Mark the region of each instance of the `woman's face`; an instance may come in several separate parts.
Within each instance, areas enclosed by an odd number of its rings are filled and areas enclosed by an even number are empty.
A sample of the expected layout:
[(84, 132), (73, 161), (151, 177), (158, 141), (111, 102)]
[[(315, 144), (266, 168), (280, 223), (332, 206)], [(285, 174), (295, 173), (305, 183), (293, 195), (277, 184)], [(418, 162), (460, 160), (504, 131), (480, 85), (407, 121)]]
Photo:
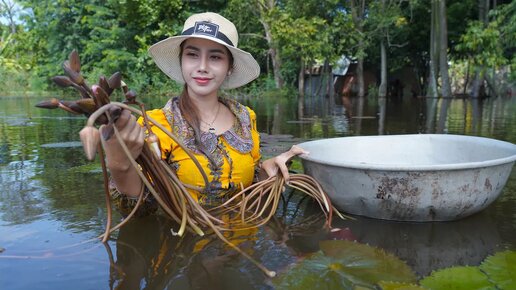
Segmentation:
[(203, 97), (216, 95), (219, 88), (228, 74), (229, 69), (230, 57), (229, 52), (226, 47), (210, 40), (195, 38), (189, 38), (183, 44), (183, 48), (181, 56), (181, 65), (183, 77), (188, 88), (188, 92), (191, 97)]

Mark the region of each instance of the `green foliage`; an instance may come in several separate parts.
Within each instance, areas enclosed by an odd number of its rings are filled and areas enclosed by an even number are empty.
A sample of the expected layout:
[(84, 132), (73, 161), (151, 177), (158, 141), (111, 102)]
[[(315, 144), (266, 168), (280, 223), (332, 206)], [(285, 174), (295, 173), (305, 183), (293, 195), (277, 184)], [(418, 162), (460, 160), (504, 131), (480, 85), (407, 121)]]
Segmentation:
[(456, 290), (493, 289), (494, 285), (490, 283), (487, 277), (476, 267), (465, 266), (463, 267), (456, 267), (448, 268), (434, 272), (429, 276), (420, 281), (421, 285), (429, 289), (440, 290)]
[(470, 21), (465, 32), (460, 38), (460, 42), (457, 44), (456, 49), (459, 54), (458, 57), (467, 57), (476, 66), (483, 68), (487, 67), (492, 68), (499, 68), (508, 64), (512, 75), (509, 79), (516, 80), (516, 60), (514, 52), (514, 47), (516, 47), (516, 41), (514, 35), (516, 35), (516, 2), (512, 1), (510, 4), (502, 5), (495, 10), (491, 11), (490, 15), (493, 20), (486, 24), (480, 21)]
[[(281, 57), (281, 72), (286, 83), (291, 87), (295, 87), (301, 65), (327, 61), (331, 64), (344, 55), (353, 59), (364, 57), (367, 64), (377, 68), (379, 60), (379, 43), (382, 39), (391, 45), (388, 49), (388, 63), (390, 71), (408, 64), (414, 65), (424, 78), (428, 62), (429, 20), (429, 1), (418, 0), (378, 1), (309, 0), (301, 1), (294, 0), (276, 1), (252, 0), (183, 1), (179, 0), (162, 1), (156, 0), (84, 0), (18, 0), (20, 19), (12, 36), (10, 27), (0, 23), (0, 77), (9, 79), (2, 87), (14, 87), (25, 90), (54, 88), (48, 77), (60, 73), (60, 64), (73, 49), (77, 49), (82, 56), (84, 75), (92, 78), (120, 71), (136, 91), (178, 89), (175, 85), (157, 69), (147, 53), (149, 46), (160, 40), (179, 33), (186, 18), (192, 13), (204, 11), (220, 12), (236, 23), (240, 33), (239, 47), (253, 54), (260, 64), (264, 74), (250, 90), (258, 91), (269, 88), (271, 67), (270, 46), (276, 48)], [(471, 58), (476, 65), (499, 66), (510, 66), (509, 73), (516, 79), (516, 58), (514, 54), (516, 27), (516, 1), (507, 1), (490, 12), (490, 21), (486, 25), (472, 21), (477, 19), (478, 0), (447, 0), (450, 47), (450, 53), (461, 59)], [(270, 25), (272, 35), (265, 35), (264, 24)], [(359, 11), (357, 4), (364, 2), (364, 9)], [(360, 21), (352, 21), (355, 13)], [(271, 37), (272, 42), (268, 43), (265, 37)]]
[(422, 287), (411, 283), (389, 282), (385, 281), (382, 281), (378, 283), (378, 284), (382, 290), (424, 290), (426, 289)]
[(362, 287), (362, 289), (374, 289), (375, 285), (382, 281), (409, 282), (407, 283), (415, 282), (416, 278), (411, 269), (403, 262), (396, 257), (383, 251), (383, 250), (366, 245), (348, 241), (332, 240), (327, 240), (320, 243), (321, 250), (304, 260), (286, 273), (275, 278), (273, 282), (277, 289), (322, 289), (354, 289), (357, 287)]
[(483, 289), (512, 289), (516, 288), (516, 282), (513, 277), (516, 277), (516, 251), (503, 251), (487, 258), (477, 267), (468, 266), (464, 267), (452, 267), (432, 272), (432, 274), (420, 280), (420, 284), (426, 288), (438, 290), (441, 289), (445, 290), (454, 289), (458, 290)]
[(499, 289), (516, 289), (516, 251), (505, 251), (496, 253), (494, 256), (487, 257), (479, 267), (480, 270), (486, 274), (489, 278), (489, 280), (496, 284)]

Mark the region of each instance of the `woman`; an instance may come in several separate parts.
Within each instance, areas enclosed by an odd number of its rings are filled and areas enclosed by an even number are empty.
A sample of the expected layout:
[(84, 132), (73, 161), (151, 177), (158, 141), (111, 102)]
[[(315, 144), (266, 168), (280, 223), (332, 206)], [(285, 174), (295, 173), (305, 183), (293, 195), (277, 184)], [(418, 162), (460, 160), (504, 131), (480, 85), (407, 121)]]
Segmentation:
[[(274, 175), (279, 171), (288, 181), (288, 170), (285, 163), (295, 155), (306, 153), (301, 148), (293, 146), (289, 151), (260, 163), (259, 135), (256, 129), (255, 112), (233, 100), (219, 97), (219, 88), (235, 88), (245, 85), (259, 76), (260, 68), (255, 59), (248, 53), (237, 48), (238, 36), (236, 28), (230, 21), (215, 13), (194, 14), (186, 20), (181, 35), (168, 38), (151, 46), (149, 52), (158, 67), (173, 80), (184, 84), (184, 89), (180, 96), (172, 98), (163, 108), (149, 111), (148, 115), (178, 136), (194, 154), (208, 175), (210, 184), (208, 192), (189, 191), (196, 200), (203, 205), (210, 206), (220, 204), (244, 187), (248, 186), (255, 180)], [(138, 196), (145, 191), (144, 185), (115, 137), (108, 140), (102, 140), (106, 154), (107, 165), (112, 177), (113, 185), (112, 195), (123, 213), (128, 211)], [(181, 147), (157, 128), (150, 128), (158, 137), (162, 156), (174, 169), (180, 180), (184, 183), (203, 188), (205, 184), (193, 162)], [(145, 137), (145, 130), (128, 111), (124, 111), (115, 124), (130, 151), (134, 159), (141, 153)], [(147, 206), (153, 209), (157, 208), (150, 199)]]

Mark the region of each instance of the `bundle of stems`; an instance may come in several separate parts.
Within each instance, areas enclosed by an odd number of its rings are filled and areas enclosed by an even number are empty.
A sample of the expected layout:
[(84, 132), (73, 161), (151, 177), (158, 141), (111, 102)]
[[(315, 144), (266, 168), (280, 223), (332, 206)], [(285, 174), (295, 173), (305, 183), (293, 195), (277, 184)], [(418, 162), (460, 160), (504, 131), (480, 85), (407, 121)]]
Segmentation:
[[(108, 183), (109, 179), (100, 138), (100, 133), (94, 124), (108, 124), (102, 135), (104, 139), (116, 137), (132, 165), (137, 171), (145, 187), (159, 204), (163, 211), (179, 224), (178, 232), (171, 230), (172, 234), (181, 236), (187, 231), (203, 236), (205, 230), (210, 230), (223, 241), (250, 260), (268, 276), (273, 277), (276, 273), (269, 270), (224, 237), (223, 231), (236, 231), (258, 227), (267, 223), (275, 214), (285, 187), (285, 180), (281, 174), (256, 183), (243, 189), (221, 205), (207, 210), (193, 199), (188, 189), (208, 193), (209, 181), (207, 176), (197, 159), (183, 143), (167, 129), (147, 115), (142, 104), (136, 101), (136, 93), (128, 89), (118, 72), (108, 78), (101, 76), (97, 85), (89, 86), (80, 72), (81, 66), (78, 53), (74, 50), (70, 53), (69, 59), (62, 64), (67, 76), (56, 76), (52, 80), (61, 87), (71, 87), (80, 93), (81, 99), (74, 101), (65, 101), (56, 99), (40, 102), (37, 107), (52, 109), (59, 108), (75, 114), (83, 114), (89, 117), (86, 126), (79, 132), (87, 158), (93, 160), (98, 151), (103, 171), (107, 210), (107, 219), (105, 233), (99, 237), (105, 243), (111, 233), (125, 224), (136, 212), (147, 196), (141, 193), (131, 213), (117, 226), (111, 227), (112, 209)], [(166, 161), (162, 160), (157, 138), (150, 129), (151, 123), (173, 139), (189, 156), (200, 172), (204, 181), (205, 187), (201, 188), (182, 183)], [(137, 115), (143, 116), (149, 134), (139, 157), (133, 159), (114, 124), (122, 109), (126, 109)], [(333, 213), (344, 218), (332, 205), (329, 199), (315, 179), (303, 174), (291, 174), (288, 186), (305, 193), (318, 203), (325, 215), (327, 228), (331, 227)], [(123, 103), (110, 101), (110, 95), (118, 88), (122, 88), (126, 101)], [(222, 221), (223, 216), (238, 217)], [(140, 105), (139, 110), (127, 104)]]
[[(171, 230), (174, 235), (183, 235), (186, 230), (204, 236), (204, 230), (210, 230), (231, 247), (249, 259), (267, 275), (273, 277), (275, 273), (267, 269), (224, 237), (222, 231), (236, 231), (259, 227), (267, 223), (276, 212), (285, 186), (285, 179), (280, 175), (270, 177), (243, 189), (221, 205), (208, 209), (203, 208), (200, 204), (193, 199), (187, 188), (195, 189), (202, 192), (204, 188), (195, 188), (181, 182), (166, 161), (162, 160), (160, 154), (152, 150), (154, 144), (146, 142), (138, 159), (134, 160), (119, 134), (117, 129), (113, 125), (114, 135), (118, 140), (128, 158), (136, 169), (145, 186), (165, 212), (180, 225), (178, 231)], [(185, 150), (192, 159), (205, 180), (205, 184), (209, 184), (207, 176), (197, 159), (182, 142), (167, 129), (145, 114), (143, 107), (141, 111), (125, 104), (116, 102), (112, 102), (101, 107), (90, 116), (85, 128), (81, 132), (81, 138), (87, 157), (93, 159), (99, 147), (98, 130), (94, 126), (96, 119), (103, 114), (112, 110), (114, 106), (128, 110), (144, 117), (144, 122), (147, 126), (151, 123), (164, 132)], [(332, 205), (330, 200), (316, 181), (310, 176), (303, 174), (291, 174), (289, 186), (302, 192), (316, 200), (326, 217), (326, 226), (330, 229), (334, 211), (339, 217), (344, 218)], [(106, 233), (101, 237), (105, 239), (113, 231), (119, 228), (133, 216), (144, 198), (141, 194), (136, 205), (130, 214), (118, 225), (111, 229), (106, 229)], [(221, 217), (226, 215), (239, 217), (223, 221)], [(156, 143), (155, 135), (147, 138)], [(149, 127), (148, 134), (153, 134)]]

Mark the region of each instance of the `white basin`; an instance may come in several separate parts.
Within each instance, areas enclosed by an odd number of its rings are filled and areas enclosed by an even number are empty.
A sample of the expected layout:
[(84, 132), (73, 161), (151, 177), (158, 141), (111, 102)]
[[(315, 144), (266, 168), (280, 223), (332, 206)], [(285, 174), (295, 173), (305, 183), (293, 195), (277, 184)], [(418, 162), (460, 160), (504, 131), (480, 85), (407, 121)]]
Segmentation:
[(485, 208), (499, 196), (506, 183), (516, 159), (516, 145), (511, 143), (488, 138), (458, 135), (436, 134), (357, 136), (316, 140), (298, 144), (311, 153), (301, 156), (305, 172), (319, 181), (335, 206), (344, 212), (381, 219), (407, 221), (442, 221), (459, 219), (475, 213)]

